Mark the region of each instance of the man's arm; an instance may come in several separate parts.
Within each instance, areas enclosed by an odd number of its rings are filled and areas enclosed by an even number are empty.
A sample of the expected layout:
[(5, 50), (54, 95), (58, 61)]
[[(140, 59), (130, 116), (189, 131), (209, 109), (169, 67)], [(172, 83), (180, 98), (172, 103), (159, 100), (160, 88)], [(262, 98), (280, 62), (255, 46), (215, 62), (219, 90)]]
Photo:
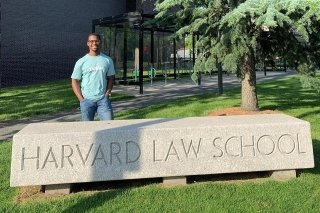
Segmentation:
[(72, 79), (72, 88), (74, 93), (80, 102), (81, 101), (85, 98), (82, 96), (82, 95), (80, 87), (80, 83), (79, 80), (75, 79)]
[(111, 96), (111, 92), (113, 87), (115, 76), (113, 75), (111, 76), (107, 76), (107, 87), (106, 94), (104, 95), (108, 96)]

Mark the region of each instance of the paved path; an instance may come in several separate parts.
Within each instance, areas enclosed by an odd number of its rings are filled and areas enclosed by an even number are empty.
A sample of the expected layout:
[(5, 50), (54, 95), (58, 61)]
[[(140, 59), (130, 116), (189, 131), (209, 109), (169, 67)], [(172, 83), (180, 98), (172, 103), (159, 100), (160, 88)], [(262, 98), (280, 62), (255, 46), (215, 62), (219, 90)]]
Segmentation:
[[(218, 93), (217, 76), (203, 76), (202, 79), (201, 86), (195, 85), (193, 81), (189, 78), (170, 80), (166, 84), (164, 80), (155, 82), (151, 85), (150, 83), (145, 83), (144, 88), (144, 94), (140, 95), (138, 86), (131, 86), (115, 85), (113, 92), (117, 92), (133, 94), (136, 97), (133, 99), (113, 102), (113, 107), (115, 112), (132, 109), (140, 108), (152, 104), (169, 100), (173, 100), (177, 98), (191, 96), (197, 94), (206, 93), (210, 92), (214, 93)], [(0, 123), (0, 141), (8, 139), (11, 140), (13, 135), (19, 131), (29, 123), (44, 122), (64, 122), (79, 121), (81, 118), (79, 113), (79, 109), (75, 109), (75, 110), (48, 115), (39, 116), (30, 118), (5, 122)], [(293, 71), (286, 72), (268, 72), (266, 77), (263, 72), (257, 72), (257, 82), (275, 79), (297, 74)], [(223, 82), (224, 88), (228, 88), (240, 86), (240, 82), (234, 74), (233, 74), (223, 76)]]

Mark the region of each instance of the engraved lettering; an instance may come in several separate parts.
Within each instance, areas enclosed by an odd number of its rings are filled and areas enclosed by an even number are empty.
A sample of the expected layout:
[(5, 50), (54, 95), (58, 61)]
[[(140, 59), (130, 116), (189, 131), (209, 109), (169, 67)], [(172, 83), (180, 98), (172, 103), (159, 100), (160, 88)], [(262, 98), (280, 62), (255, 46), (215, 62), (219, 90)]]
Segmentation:
[(240, 136), (241, 146), (241, 157), (244, 157), (243, 151), (244, 152), (243, 148), (249, 148), (251, 147), (253, 152), (253, 156), (256, 156), (255, 149), (254, 140), (254, 136), (252, 136), (252, 144), (249, 144), (245, 145), (243, 141), (243, 136)]
[[(55, 167), (58, 168), (58, 164), (55, 156), (52, 150), (52, 147), (49, 148), (51, 149), (49, 149), (43, 164), (42, 167), (43, 170), (44, 168), (48, 162), (50, 163), (54, 163)], [(47, 160), (49, 159), (49, 156), (51, 156), (51, 160)]]
[(301, 151), (301, 145), (300, 147), (301, 144), (300, 143), (299, 134), (297, 134), (297, 139), (298, 153), (301, 154), (306, 153), (306, 151)]
[[(92, 163), (91, 166), (92, 166), (94, 165), (96, 160), (103, 160), (104, 164), (107, 165), (107, 164), (104, 153), (101, 147), (101, 145), (100, 143), (98, 147)], [(98, 158), (99, 153), (100, 155)]]
[[(174, 145), (173, 140), (172, 140), (170, 144), (170, 146), (168, 150), (167, 154), (165, 158), (165, 161), (167, 161), (169, 156), (171, 155), (176, 156), (179, 161), (180, 159), (180, 158), (178, 154)], [(173, 152), (174, 153), (171, 153), (171, 149)]]
[[(287, 134), (283, 134), (285, 135), (280, 136), (278, 140), (278, 147), (279, 151), (283, 154), (291, 154), (295, 149), (295, 142), (291, 135)], [(283, 150), (285, 149), (281, 147), (281, 144), (285, 143), (286, 141), (287, 146), (285, 147), (289, 147), (287, 150)], [(290, 149), (289, 145), (291, 144), (292, 146), (292, 148)], [(288, 140), (284, 139), (287, 138), (288, 138)]]
[(162, 159), (156, 159), (156, 152), (157, 154), (156, 149), (156, 142), (157, 141), (153, 140), (153, 162), (160, 161), (162, 161)]
[(192, 149), (197, 159), (198, 157), (198, 156), (200, 148), (201, 142), (201, 138), (200, 138), (198, 143), (197, 150), (195, 148), (193, 144), (193, 143), (192, 139), (191, 142), (189, 144), (188, 150), (186, 150), (185, 144), (182, 138), (181, 141), (183, 146), (184, 152), (186, 156), (187, 159), (189, 156), (189, 154), (192, 146)]
[[(257, 149), (259, 153), (264, 155), (268, 155), (272, 154), (275, 150), (275, 143), (271, 136), (269, 135), (264, 135), (260, 137), (257, 141)], [(270, 146), (271, 147), (270, 151), (268, 151), (268, 147)], [(262, 143), (264, 144), (263, 146), (261, 145)], [(262, 150), (262, 146), (263, 148), (265, 150)]]
[(218, 154), (214, 154), (213, 157), (222, 157), (224, 155), (222, 147), (221, 147), (217, 145), (216, 146), (216, 141), (218, 140), (222, 141), (223, 140), (219, 137), (217, 138), (216, 137), (213, 141), (213, 144), (214, 148), (215, 148), (220, 151), (219, 152)]
[[(104, 143), (74, 144), (69, 144), (57, 145), (50, 147), (41, 148), (41, 146), (36, 146), (31, 149), (26, 147), (21, 147), (21, 157), (19, 155), (19, 160), (21, 159), (21, 163), (20, 167), (21, 171), (31, 168), (35, 170), (44, 169), (64, 169), (82, 166), (100, 166), (102, 169), (108, 165), (119, 164), (121, 165), (135, 163), (145, 154), (144, 158), (148, 158), (152, 162), (181, 161), (201, 160), (208, 161), (214, 161), (214, 158), (224, 157), (227, 162), (231, 158), (238, 159), (251, 157), (254, 160), (259, 160), (263, 161), (265, 156), (272, 157), (273, 154), (280, 159), (279, 155), (305, 155), (308, 151), (308, 146), (305, 146), (304, 135), (295, 133), (293, 134), (257, 134), (250, 135), (234, 134), (227, 137), (219, 137), (219, 135), (209, 138), (200, 137), (191, 139), (184, 136), (180, 138), (171, 138), (171, 140), (163, 141), (156, 139), (152, 140), (152, 151), (149, 143), (148, 145), (150, 149), (143, 154), (139, 143), (132, 141), (110, 141), (106, 140)], [(255, 159), (256, 156), (264, 156), (261, 158)], [(215, 159), (217, 164), (220, 161)]]
[[(141, 155), (141, 151), (139, 145), (135, 142), (131, 141), (127, 141), (129, 142), (126, 142), (126, 161), (127, 165), (129, 163), (133, 163), (137, 161), (140, 157)], [(129, 155), (131, 153), (137, 153), (137, 154), (134, 158), (133, 156), (130, 160)], [(129, 148), (131, 146), (132, 148), (130, 150), (132, 152), (129, 152)], [(133, 151), (135, 148), (136, 152)]]
[[(70, 158), (73, 154), (73, 150), (71, 146), (69, 145), (62, 145), (62, 151), (61, 164), (61, 168), (65, 167), (64, 166), (64, 160), (66, 157), (68, 161), (72, 168), (73, 166), (73, 164)], [(69, 149), (69, 155), (66, 155), (65, 151), (65, 147), (68, 147)]]
[(39, 168), (39, 164), (40, 152), (40, 148), (41, 147), (37, 146), (37, 153), (35, 157), (26, 157), (25, 154), (25, 147), (22, 148), (22, 152), (21, 165), (21, 170), (25, 170), (24, 169), (25, 160), (29, 160), (36, 159), (36, 167), (37, 171)]
[[(121, 147), (119, 143), (115, 142), (111, 142), (113, 143), (110, 143), (110, 150), (111, 154), (110, 155), (110, 162), (112, 165), (113, 161), (113, 157), (111, 156), (115, 155), (118, 160), (120, 164), (122, 163), (120, 157), (118, 156), (121, 151)], [(115, 150), (117, 151), (114, 151)]]
[[(239, 137), (234, 136), (229, 138), (228, 138), (225, 144), (225, 150), (227, 155), (235, 157), (240, 156), (240, 154), (235, 154), (231, 153), (229, 149), (228, 148), (229, 142), (230, 142), (234, 139), (239, 139)], [(241, 137), (240, 139), (240, 143), (243, 143), (241, 141)]]
[(93, 144), (91, 144), (89, 150), (86, 155), (85, 159), (83, 159), (83, 156), (78, 144), (76, 144), (76, 147), (81, 160), (83, 165), (86, 165), (86, 163), (88, 159), (90, 153), (93, 147)]

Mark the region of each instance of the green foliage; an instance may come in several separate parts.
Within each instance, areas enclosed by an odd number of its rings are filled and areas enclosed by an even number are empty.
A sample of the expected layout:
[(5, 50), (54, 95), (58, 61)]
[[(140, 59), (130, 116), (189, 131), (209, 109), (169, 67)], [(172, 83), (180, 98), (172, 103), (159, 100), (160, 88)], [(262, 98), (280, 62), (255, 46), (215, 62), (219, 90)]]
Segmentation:
[(320, 79), (316, 77), (311, 73), (312, 74), (308, 73), (307, 74), (301, 75), (300, 80), (301, 83), (304, 88), (311, 88), (315, 90), (319, 93), (320, 93)]
[[(201, 63), (205, 63), (210, 60), (213, 67), (217, 61), (222, 63), (224, 69), (230, 71), (237, 72), (242, 65), (244, 56), (250, 53), (254, 54), (256, 62), (263, 61), (268, 58), (279, 56), (287, 60), (289, 66), (296, 68), (300, 64), (306, 63), (310, 66), (315, 66), (320, 67), (320, 8), (318, 0), (246, 0), (247, 1), (227, 0), (158, 0), (156, 5), (159, 12), (157, 16), (158, 20), (167, 22), (171, 19), (177, 28), (177, 35), (190, 34), (195, 34), (200, 35), (196, 45), (201, 52), (197, 59)], [(197, 69), (204, 69), (198, 65)]]

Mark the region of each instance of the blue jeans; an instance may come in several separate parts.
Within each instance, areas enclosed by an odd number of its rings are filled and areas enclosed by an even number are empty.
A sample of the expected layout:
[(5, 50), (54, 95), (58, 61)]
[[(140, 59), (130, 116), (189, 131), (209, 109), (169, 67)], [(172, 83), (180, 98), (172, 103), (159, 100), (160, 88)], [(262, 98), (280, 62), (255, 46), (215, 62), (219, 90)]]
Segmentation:
[(99, 116), (100, 121), (109, 120), (113, 120), (113, 111), (112, 107), (111, 102), (107, 96), (103, 96), (105, 97), (97, 101), (95, 101), (88, 99), (83, 99), (80, 103), (80, 108), (82, 116), (82, 121), (93, 121), (96, 111), (98, 114), (98, 118)]

